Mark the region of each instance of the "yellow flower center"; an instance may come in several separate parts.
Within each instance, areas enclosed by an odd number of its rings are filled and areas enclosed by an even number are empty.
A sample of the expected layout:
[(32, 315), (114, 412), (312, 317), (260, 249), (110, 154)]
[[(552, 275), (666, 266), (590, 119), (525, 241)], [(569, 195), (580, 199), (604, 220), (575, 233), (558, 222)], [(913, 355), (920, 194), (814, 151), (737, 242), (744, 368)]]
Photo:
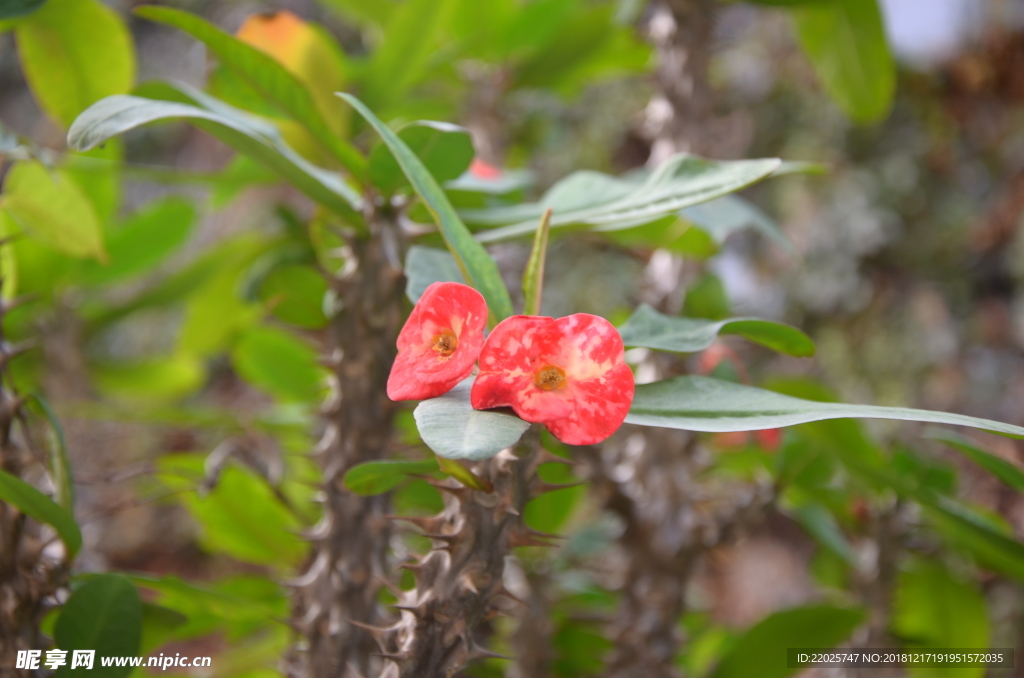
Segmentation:
[(561, 389), (566, 385), (566, 374), (564, 370), (559, 367), (551, 365), (547, 365), (536, 372), (534, 378), (534, 382), (536, 386), (546, 391)]
[(445, 330), (434, 338), (433, 349), (438, 355), (439, 358), (448, 358), (454, 353), (458, 346), (458, 339), (451, 330)]

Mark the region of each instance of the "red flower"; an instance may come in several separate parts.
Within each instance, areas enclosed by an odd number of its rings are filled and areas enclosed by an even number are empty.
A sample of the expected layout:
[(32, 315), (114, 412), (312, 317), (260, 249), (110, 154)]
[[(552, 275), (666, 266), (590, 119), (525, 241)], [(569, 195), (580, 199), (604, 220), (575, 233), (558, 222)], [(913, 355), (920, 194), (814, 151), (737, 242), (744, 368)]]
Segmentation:
[(480, 369), (471, 392), (471, 405), (478, 410), (510, 405), (525, 421), (545, 424), (554, 436), (566, 444), (583, 445), (600, 442), (617, 430), (627, 415), (634, 393), (633, 374), (624, 361), (623, 343), (617, 330), (606, 319), (583, 313), (557, 319), (534, 316), (512, 316), (498, 324), (487, 339), (480, 357)]
[(481, 294), (472, 288), (458, 283), (438, 282), (432, 284), (425, 290), (402, 329), (397, 340), (398, 354), (392, 367), (387, 386), (388, 396), (393, 400), (421, 400), (438, 396), (447, 392), (469, 375), (480, 353), (483, 342), (483, 332), (488, 315), (486, 303)]

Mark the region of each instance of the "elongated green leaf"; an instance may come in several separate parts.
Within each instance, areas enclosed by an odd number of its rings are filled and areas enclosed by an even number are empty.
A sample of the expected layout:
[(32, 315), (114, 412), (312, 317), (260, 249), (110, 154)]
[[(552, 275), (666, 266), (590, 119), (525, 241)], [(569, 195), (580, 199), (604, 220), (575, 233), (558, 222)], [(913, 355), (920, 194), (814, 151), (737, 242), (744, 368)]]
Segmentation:
[(431, 58), (437, 50), (439, 35), (448, 23), (454, 4), (453, 0), (408, 0), (395, 6), (389, 14), (387, 26), (383, 32), (384, 40), (369, 61), (364, 82), (365, 98), (374, 108), (383, 109), (401, 100), (408, 90), (427, 74)]
[(857, 559), (853, 549), (832, 513), (821, 503), (792, 488), (785, 494), (785, 500), (781, 508), (803, 526), (811, 536), (850, 566), (857, 567)]
[(1019, 492), (1024, 492), (1024, 470), (1008, 461), (982, 449), (968, 439), (950, 432), (937, 429), (933, 432), (929, 432), (928, 437), (941, 441), (959, 451), (983, 468), (999, 478), (1009, 486)]
[(808, 336), (799, 330), (788, 325), (755, 318), (734, 318), (718, 321), (667, 316), (644, 304), (619, 328), (624, 344), (631, 347), (642, 347), (683, 353), (700, 351), (710, 347), (719, 334), (736, 334), (775, 350), (794, 356), (805, 357), (815, 355), (815, 346)]
[(69, 558), (74, 556), (83, 544), (79, 528), (71, 514), (27, 483), (0, 469), (0, 500), (12, 505), (25, 514), (39, 522), (53, 526), (67, 549)]
[[(456, 179), (466, 171), (473, 159), (475, 152), (467, 129), (453, 124), (433, 121), (417, 121), (399, 129), (397, 134), (423, 163), (432, 176), (440, 183)], [(385, 144), (380, 144), (371, 151), (368, 164), (368, 173), (371, 181), (383, 194), (391, 194), (408, 183), (403, 171)]]
[(924, 514), (945, 540), (955, 547), (969, 552), (984, 566), (1024, 582), (1024, 545), (1012, 537), (1012, 532), (997, 525), (987, 516), (983, 516), (976, 511), (947, 497), (928, 496), (918, 491), (915, 497), (924, 507)]
[(90, 149), (119, 134), (154, 121), (185, 118), (237, 150), (254, 158), (318, 202), (343, 214), (352, 215), (363, 199), (339, 175), (315, 166), (300, 156), (283, 141), (278, 131), (273, 125), (225, 104), (196, 90), (179, 85), (179, 89), (193, 104), (149, 99), (126, 95), (117, 95), (97, 102), (76, 119), (69, 130), (68, 144), (79, 150)]
[(193, 14), (170, 8), (151, 5), (136, 8), (135, 13), (143, 18), (177, 27), (201, 41), (230, 69), (239, 75), (266, 97), (297, 120), (351, 172), (358, 178), (365, 174), (365, 159), (357, 150), (332, 132), (320, 113), (312, 96), (299, 79), (274, 58), (254, 47), (243, 42)]
[(470, 224), (506, 224), (510, 225), (478, 233), (477, 238), (482, 242), (498, 241), (531, 233), (536, 229), (536, 221), (545, 208), (551, 207), (555, 212), (552, 228), (574, 224), (589, 226), (596, 231), (613, 231), (646, 224), (675, 213), (682, 209), (726, 195), (770, 176), (781, 166), (778, 158), (734, 161), (714, 161), (687, 154), (680, 154), (670, 158), (642, 181), (615, 178), (595, 173), (573, 175), (552, 187), (541, 202), (509, 209), (467, 210), (461, 214)]
[(466, 459), (477, 460), (490, 458), (502, 450), (516, 444), (530, 424), (515, 416), (494, 411), (475, 411), (470, 404), (470, 392), (474, 378), (469, 377), (445, 395), (421, 402), (413, 413), (422, 439), (438, 456), (453, 459)]
[(726, 195), (719, 198), (683, 209), (680, 215), (710, 235), (719, 246), (734, 232), (747, 227), (752, 227), (791, 253), (795, 252), (794, 247), (775, 222), (752, 204), (736, 195)]
[(50, 425), (51, 443), (51, 450), (48, 461), (49, 470), (55, 489), (56, 503), (73, 516), (75, 495), (74, 490), (74, 483), (66, 441), (62, 425), (45, 398), (37, 393), (30, 394), (37, 404)]
[(346, 487), (357, 494), (364, 495), (376, 495), (389, 491), (405, 480), (412, 474), (424, 474), (438, 471), (438, 463), (434, 458), (420, 461), (391, 460), (368, 462), (355, 466), (346, 473), (343, 481)]
[(435, 282), (456, 282), (465, 284), (465, 280), (456, 261), (448, 251), (415, 245), (410, 247), (406, 257), (404, 269), (407, 280), (406, 295), (413, 303), (417, 302), (427, 287)]
[[(100, 657), (137, 656), (141, 640), (142, 605), (137, 589), (129, 580), (119, 575), (101, 574), (91, 577), (75, 591), (64, 605), (55, 626), (55, 643), (58, 648), (69, 652), (66, 664), (58, 670), (56, 676), (89, 676), (95, 678), (124, 678), (134, 670), (131, 666), (103, 666)], [(81, 667), (71, 670), (72, 650), (95, 650), (95, 658), (91, 670)]]
[(171, 196), (148, 205), (125, 222), (108, 238), (107, 248), (110, 261), (105, 265), (87, 261), (80, 273), (81, 282), (94, 285), (108, 283), (145, 272), (159, 264), (166, 256), (184, 243), (195, 219), (195, 210), (189, 201), (181, 197)]
[(523, 275), (524, 315), (540, 315), (546, 257), (552, 212), (549, 207), (542, 216), (540, 224), (536, 231), (532, 250)]
[(893, 419), (964, 426), (986, 430), (1014, 437), (1024, 437), (1024, 428), (999, 422), (962, 415), (914, 409), (818, 402), (787, 396), (757, 388), (700, 376), (683, 376), (637, 386), (633, 404), (626, 421), (633, 424), (709, 432), (744, 431), (780, 427), (828, 419), (855, 418)]
[(63, 126), (67, 126), (87, 106), (107, 96), (126, 92), (133, 84), (135, 73), (135, 59), (130, 34), (118, 14), (97, 0), (48, 0), (39, 10), (17, 23), (16, 34), (20, 60), (30, 87), (41, 108)]
[(800, 42), (815, 68), (826, 90), (850, 118), (859, 123), (878, 122), (886, 117), (891, 107), (895, 90), (895, 66), (886, 38), (882, 15), (876, 0), (833, 0), (810, 4), (794, 9), (794, 17)]
[(52, 173), (37, 161), (17, 162), (10, 170), (4, 180), (4, 192), (0, 202), (17, 224), (54, 249), (74, 257), (92, 257), (102, 260), (106, 259), (100, 223), (91, 205), (79, 187), (64, 174), (57, 172)]
[(800, 669), (788, 667), (786, 648), (800, 647), (830, 648), (847, 639), (866, 616), (862, 609), (821, 605), (786, 610), (772, 614), (744, 633), (721, 659), (710, 678), (782, 678), (797, 673)]
[(365, 118), (381, 137), (396, 159), (415, 190), (436, 220), (443, 238), (467, 280), (485, 297), (493, 324), (513, 314), (511, 299), (496, 264), (483, 247), (474, 239), (455, 211), (444, 192), (419, 159), (399, 137), (373, 114), (364, 104), (350, 94), (337, 93)]

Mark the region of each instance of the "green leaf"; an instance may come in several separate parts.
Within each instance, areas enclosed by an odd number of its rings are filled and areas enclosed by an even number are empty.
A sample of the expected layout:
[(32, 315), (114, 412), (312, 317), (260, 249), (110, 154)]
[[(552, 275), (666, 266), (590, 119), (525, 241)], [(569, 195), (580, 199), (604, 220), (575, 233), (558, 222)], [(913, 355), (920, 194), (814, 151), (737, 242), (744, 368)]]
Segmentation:
[(90, 203), (77, 184), (60, 172), (52, 173), (37, 161), (22, 161), (14, 164), (6, 176), (0, 206), (4, 207), (16, 223), (56, 250), (75, 257), (93, 257), (102, 261), (106, 259), (100, 223)]
[(428, 286), (436, 282), (456, 282), (465, 284), (465, 280), (459, 268), (458, 264), (449, 252), (445, 250), (414, 245), (407, 252), (404, 270), (407, 280), (406, 295), (415, 304)]
[(683, 311), (684, 316), (717, 320), (724, 320), (732, 313), (727, 293), (720, 278), (712, 273), (705, 273), (686, 289)]
[(794, 9), (793, 14), (800, 43), (814, 66), (826, 90), (850, 118), (859, 123), (879, 122), (887, 116), (892, 105), (896, 83), (895, 65), (888, 46), (882, 15), (876, 0), (831, 0), (807, 5)]
[(63, 126), (67, 126), (85, 108), (104, 97), (129, 91), (133, 83), (135, 74), (135, 59), (130, 34), (118, 14), (97, 0), (48, 0), (42, 8), (17, 24), (16, 37), (20, 58), (26, 79), (41, 108)]
[(454, 4), (451, 0), (404, 0), (391, 12), (383, 32), (383, 42), (370, 58), (363, 81), (364, 97), (375, 108), (384, 109), (403, 98), (412, 86), (421, 80), (429, 71), (429, 67), (438, 47), (439, 36), (448, 23)]
[(142, 611), (140, 653), (149, 654), (174, 638), (176, 632), (189, 620), (185, 615), (166, 607), (147, 602), (142, 602)]
[(462, 215), (469, 223), (491, 225), (504, 223), (509, 225), (478, 233), (477, 238), (482, 242), (493, 242), (532, 233), (543, 210), (550, 207), (554, 212), (552, 228), (576, 224), (588, 226), (597, 231), (614, 231), (646, 224), (675, 213), (684, 208), (720, 197), (771, 176), (782, 162), (778, 159), (727, 161), (714, 161), (687, 154), (678, 154), (669, 159), (641, 181), (615, 178), (591, 172), (586, 174), (576, 173), (552, 187), (538, 203), (513, 207), (463, 211)]
[(929, 521), (951, 546), (968, 551), (982, 564), (994, 570), (1015, 578), (1019, 581), (1024, 581), (1024, 545), (1012, 538), (1012, 533), (995, 525), (990, 518), (946, 497), (935, 497), (917, 493), (915, 497), (925, 508), (924, 512)]
[(968, 439), (947, 431), (937, 430), (928, 433), (927, 437), (943, 442), (962, 453), (974, 462), (997, 477), (1018, 492), (1024, 492), (1024, 470), (1008, 461), (980, 448)]
[(205, 383), (206, 373), (204, 363), (196, 356), (183, 351), (169, 356), (131, 362), (126, 364), (103, 364), (93, 367), (92, 374), (97, 387), (103, 394), (129, 401), (136, 401), (140, 399), (177, 400), (194, 393)]
[(135, 8), (137, 16), (179, 28), (202, 42), (220, 59), (223, 64), (243, 78), (263, 95), (299, 122), (357, 178), (365, 175), (365, 160), (359, 152), (331, 131), (318, 109), (313, 97), (299, 79), (273, 57), (223, 31), (195, 15), (171, 8), (150, 5)]
[(1024, 437), (1024, 428), (994, 421), (956, 414), (914, 409), (808, 401), (757, 388), (700, 376), (683, 376), (637, 386), (633, 404), (625, 422), (641, 425), (711, 432), (743, 431), (775, 428), (829, 419), (854, 418), (892, 419), (964, 426), (999, 433), (1013, 437)]
[(866, 617), (862, 609), (822, 605), (816, 605), (777, 612), (767, 617), (740, 636), (723, 657), (711, 674), (711, 678), (782, 678), (797, 673), (800, 669), (788, 667), (786, 648), (796, 647), (830, 648), (846, 640)]
[[(89, 676), (93, 678), (124, 678), (134, 670), (129, 666), (102, 667), (101, 657), (138, 655), (141, 641), (142, 605), (137, 589), (129, 580), (120, 575), (102, 574), (89, 577), (81, 587), (74, 591), (63, 607), (55, 626), (55, 646), (69, 652), (66, 665), (58, 669), (57, 676)], [(70, 671), (71, 650), (95, 650), (95, 660), (92, 669), (78, 668)]]
[(422, 439), (438, 456), (450, 459), (463, 459), (478, 460), (490, 458), (502, 450), (515, 444), (531, 425), (515, 416), (495, 411), (475, 411), (470, 404), (470, 393), (473, 377), (463, 381), (447, 394), (421, 402), (414, 411), (415, 420)]
[(496, 264), (484, 248), (474, 239), (455, 211), (444, 192), (419, 159), (392, 130), (385, 125), (359, 100), (347, 93), (337, 93), (365, 118), (381, 137), (396, 159), (415, 190), (433, 216), (448, 247), (458, 263), (464, 277), (485, 297), (493, 324), (513, 314), (511, 299)]
[(50, 425), (51, 443), (51, 451), (48, 461), (49, 472), (55, 489), (56, 503), (73, 517), (75, 496), (73, 476), (63, 427), (46, 399), (37, 393), (32, 393), (31, 396)]
[[(156, 600), (162, 607), (186, 618), (188, 623), (175, 629), (174, 636), (178, 638), (192, 638), (224, 630), (233, 638), (250, 634), (273, 623), (275, 619), (285, 619), (288, 613), (288, 598), (277, 584), (265, 578), (253, 576), (236, 576), (213, 583), (188, 583), (174, 576), (157, 577), (135, 574), (128, 577), (137, 586), (157, 593)], [(144, 627), (142, 644), (146, 646), (146, 631)]]
[(30, 14), (40, 8), (46, 0), (4, 0), (0, 5), (0, 20), (16, 18)]
[(833, 515), (824, 504), (815, 500), (805, 492), (801, 491), (797, 488), (789, 488), (784, 497), (784, 501), (781, 508), (803, 526), (811, 536), (850, 566), (854, 567), (858, 566), (856, 554)]
[(131, 217), (108, 237), (107, 246), (110, 261), (106, 265), (90, 262), (85, 262), (79, 275), (81, 282), (92, 285), (106, 284), (148, 271), (156, 266), (186, 241), (196, 216), (195, 209), (189, 201), (181, 197), (171, 196), (151, 203)]
[(313, 402), (320, 397), (326, 371), (318, 365), (315, 352), (305, 343), (287, 332), (269, 327), (254, 327), (244, 333), (232, 354), (232, 361), (239, 374), (250, 383), (286, 401)]
[(280, 319), (297, 326), (309, 329), (318, 329), (326, 326), (328, 320), (324, 313), (324, 297), (328, 289), (327, 283), (322, 275), (308, 266), (294, 265), (275, 266), (268, 274), (260, 287), (260, 295), (266, 304), (271, 306), (273, 314)]
[(51, 525), (55, 529), (67, 548), (69, 560), (75, 556), (82, 544), (82, 538), (79, 528), (71, 514), (27, 483), (0, 469), (0, 500), (14, 506), (23, 513), (41, 523)]
[(384, 493), (392, 489), (414, 474), (425, 474), (439, 471), (438, 462), (432, 458), (419, 461), (391, 460), (368, 462), (357, 465), (352, 468), (345, 474), (343, 482), (348, 489), (357, 494), (364, 495), (375, 495)]
[(112, 96), (98, 102), (82, 113), (70, 127), (67, 144), (78, 150), (88, 150), (115, 136), (145, 124), (161, 120), (184, 118), (208, 132), (236, 150), (251, 156), (320, 204), (346, 215), (353, 215), (363, 199), (338, 174), (315, 166), (303, 158), (284, 142), (278, 130), (272, 124), (227, 105), (194, 89), (178, 84), (177, 89), (192, 100), (193, 104), (149, 99), (125, 95)]
[(749, 226), (774, 241), (790, 253), (796, 253), (793, 245), (775, 222), (754, 205), (736, 195), (725, 195), (720, 198), (682, 209), (681, 214), (684, 218), (710, 235), (719, 246), (733, 233)]
[(378, 27), (385, 25), (397, 4), (390, 0), (382, 0), (378, 2), (365, 2), (365, 0), (320, 0), (321, 4), (331, 8), (347, 19), (359, 24), (366, 24)]
[[(955, 579), (938, 563), (916, 558), (907, 569), (900, 574), (893, 604), (892, 631), (899, 637), (904, 639), (904, 647), (923, 650), (934, 650), (938, 648), (988, 648), (990, 640), (989, 618), (984, 595), (971, 583)], [(961, 678), (979, 678), (987, 673), (984, 667), (941, 669), (941, 674)], [(935, 669), (909, 669), (910, 676), (935, 676)]]
[(539, 315), (541, 310), (543, 283), (546, 257), (552, 212), (549, 207), (542, 215), (540, 224), (536, 231), (530, 257), (525, 268), (522, 282), (524, 301), (524, 315)]
[(701, 351), (711, 346), (719, 334), (736, 334), (777, 351), (799, 357), (813, 356), (816, 348), (810, 338), (800, 330), (785, 324), (754, 318), (733, 318), (719, 321), (667, 316), (644, 304), (619, 328), (624, 344), (631, 347), (641, 347), (685, 353)]
[[(284, 505), (267, 480), (247, 469), (230, 463), (221, 472), (209, 492), (186, 491), (182, 496), (185, 504), (202, 529), (202, 543), (209, 552), (226, 554), (241, 561), (287, 568), (297, 564), (307, 551), (307, 544), (294, 533), (302, 527), (296, 515)], [(204, 458), (199, 455), (173, 455), (160, 461), (161, 480), (172, 489), (189, 490), (209, 483), (204, 472)]]
[[(448, 123), (429, 121), (416, 121), (397, 130), (398, 137), (413, 151), (437, 182), (442, 183), (458, 178), (467, 170), (475, 154), (471, 137), (465, 128)], [(371, 182), (386, 196), (409, 184), (403, 171), (386, 145), (382, 143), (372, 149), (368, 163), (368, 174)]]

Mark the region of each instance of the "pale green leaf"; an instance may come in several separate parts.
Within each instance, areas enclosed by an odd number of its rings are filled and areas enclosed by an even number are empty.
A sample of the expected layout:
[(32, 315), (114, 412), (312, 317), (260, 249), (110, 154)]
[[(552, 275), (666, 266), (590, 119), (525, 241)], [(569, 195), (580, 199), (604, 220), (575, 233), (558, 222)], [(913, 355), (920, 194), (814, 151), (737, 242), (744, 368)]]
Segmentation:
[(474, 410), (470, 403), (470, 393), (473, 377), (463, 381), (447, 394), (421, 402), (414, 411), (415, 420), (422, 439), (438, 456), (450, 459), (463, 459), (478, 460), (492, 457), (502, 450), (516, 444), (530, 424), (515, 416), (495, 411)]
[(619, 328), (624, 344), (631, 347), (641, 347), (685, 353), (701, 351), (711, 346), (720, 334), (735, 334), (780, 352), (799, 357), (813, 356), (816, 348), (810, 338), (798, 329), (781, 323), (755, 318), (732, 318), (720, 321), (668, 316), (657, 311), (645, 303)]
[(986, 430), (1014, 437), (1024, 437), (1024, 428), (999, 422), (962, 415), (914, 409), (811, 401), (792, 397), (757, 388), (700, 376), (683, 376), (637, 386), (633, 403), (626, 421), (632, 424), (710, 432), (745, 431), (781, 427), (829, 419), (854, 418), (890, 419), (956, 425)]
[(509, 224), (501, 227), (478, 233), (477, 238), (482, 242), (498, 241), (535, 232), (537, 221), (545, 208), (553, 208), (552, 228), (574, 224), (588, 226), (597, 231), (614, 231), (649, 223), (673, 214), (684, 208), (714, 199), (736, 191), (772, 175), (782, 162), (778, 159), (727, 161), (714, 161), (687, 154), (675, 155), (644, 178), (616, 178), (591, 172), (574, 174), (552, 187), (538, 203), (513, 207), (463, 211), (462, 215), (468, 223), (486, 225)]
[(406, 295), (413, 303), (417, 302), (428, 286), (436, 282), (455, 282), (465, 284), (465, 280), (456, 261), (448, 251), (429, 247), (414, 245), (407, 252), (404, 270), (407, 280)]
[(135, 75), (135, 58), (130, 33), (118, 14), (98, 0), (48, 0), (42, 8), (17, 23), (16, 36), (21, 63), (27, 81), (41, 108), (63, 126), (69, 125), (86, 107), (107, 96), (126, 92), (131, 88)]
[(174, 119), (185, 119), (215, 136), (236, 150), (251, 156), (316, 201), (343, 214), (351, 215), (361, 205), (362, 199), (338, 174), (315, 166), (303, 158), (284, 142), (277, 128), (265, 121), (227, 105), (194, 89), (178, 84), (178, 90), (195, 103), (156, 100), (126, 95), (113, 96), (98, 102), (82, 113), (70, 127), (67, 144), (79, 150), (88, 150), (117, 135), (151, 122)]

